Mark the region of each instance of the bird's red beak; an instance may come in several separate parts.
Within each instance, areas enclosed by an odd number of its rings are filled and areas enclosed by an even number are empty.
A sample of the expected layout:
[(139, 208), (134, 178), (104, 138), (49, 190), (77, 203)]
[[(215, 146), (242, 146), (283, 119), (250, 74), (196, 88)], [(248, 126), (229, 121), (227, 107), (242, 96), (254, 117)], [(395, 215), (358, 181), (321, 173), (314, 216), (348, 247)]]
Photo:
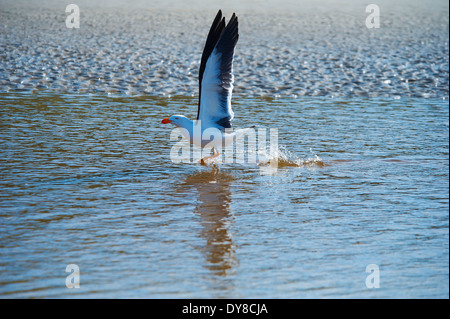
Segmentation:
[(171, 123), (171, 119), (170, 121), (169, 118), (164, 118), (161, 122), (162, 124), (166, 124)]

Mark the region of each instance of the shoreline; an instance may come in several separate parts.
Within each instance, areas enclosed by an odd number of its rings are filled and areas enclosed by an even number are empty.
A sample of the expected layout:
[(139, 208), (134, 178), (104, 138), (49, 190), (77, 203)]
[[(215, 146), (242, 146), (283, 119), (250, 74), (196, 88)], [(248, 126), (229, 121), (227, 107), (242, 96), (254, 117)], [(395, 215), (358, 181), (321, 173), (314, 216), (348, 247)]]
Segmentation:
[[(251, 2), (240, 5), (235, 3), (240, 21), (240, 37), (235, 54), (235, 95), (255, 96), (414, 97), (448, 98), (448, 51), (448, 8), (438, 1), (425, 12), (420, 11), (424, 7), (414, 2), (408, 6), (381, 4), (380, 29), (369, 29), (363, 24), (367, 16), (363, 4), (344, 6), (337, 12), (335, 1), (320, 2), (335, 4), (329, 8), (322, 4), (315, 9), (310, 1), (290, 12), (285, 9), (296, 5), (291, 1), (285, 1), (277, 11), (269, 12), (272, 2), (252, 13)], [(47, 0), (38, 11), (24, 1), (12, 5), (9, 0), (2, 4), (0, 32), (0, 60), (4, 68), (0, 73), (0, 92), (37, 89), (61, 93), (84, 93), (188, 95), (196, 94), (198, 67), (214, 4), (200, 8), (195, 6), (187, 13), (180, 5), (165, 9), (171, 3), (145, 9), (149, 2), (142, 2), (127, 8), (120, 8), (121, 1), (114, 1), (105, 8), (99, 5), (102, 1), (90, 5), (80, 1), (80, 29), (68, 29), (65, 25), (65, 4), (49, 7), (56, 2)], [(227, 8), (224, 13), (229, 17), (232, 11)], [(404, 8), (402, 12), (388, 8)], [(437, 10), (443, 6), (445, 11)]]

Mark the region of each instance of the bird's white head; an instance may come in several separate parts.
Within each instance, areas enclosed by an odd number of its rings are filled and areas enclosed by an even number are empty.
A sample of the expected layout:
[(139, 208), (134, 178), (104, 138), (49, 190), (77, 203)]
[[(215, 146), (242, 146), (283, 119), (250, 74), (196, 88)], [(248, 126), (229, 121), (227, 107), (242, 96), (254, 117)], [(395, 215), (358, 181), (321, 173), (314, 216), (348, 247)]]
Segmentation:
[(186, 117), (182, 115), (173, 115), (168, 118), (164, 118), (161, 122), (163, 124), (167, 124), (171, 123), (179, 127), (187, 127), (188, 125), (191, 121)]

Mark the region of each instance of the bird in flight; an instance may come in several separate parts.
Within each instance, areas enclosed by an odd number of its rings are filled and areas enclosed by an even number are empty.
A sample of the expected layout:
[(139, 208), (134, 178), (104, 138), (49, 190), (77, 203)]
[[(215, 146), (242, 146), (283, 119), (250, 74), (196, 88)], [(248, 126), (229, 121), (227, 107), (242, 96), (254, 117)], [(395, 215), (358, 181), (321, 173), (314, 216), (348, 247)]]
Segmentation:
[(164, 118), (160, 123), (167, 124), (171, 123), (180, 128), (183, 136), (193, 144), (203, 148), (212, 148), (214, 155), (205, 157), (200, 160), (201, 164), (220, 155), (218, 149), (232, 143), (237, 138), (247, 132), (251, 128), (232, 130), (231, 122), (234, 116), (231, 104), (233, 85), (234, 81), (233, 68), (234, 49), (238, 40), (238, 19), (234, 12), (227, 25), (220, 9), (211, 26), (202, 55), (199, 73), (199, 96), (197, 118), (193, 121), (182, 115), (173, 115), (168, 118)]

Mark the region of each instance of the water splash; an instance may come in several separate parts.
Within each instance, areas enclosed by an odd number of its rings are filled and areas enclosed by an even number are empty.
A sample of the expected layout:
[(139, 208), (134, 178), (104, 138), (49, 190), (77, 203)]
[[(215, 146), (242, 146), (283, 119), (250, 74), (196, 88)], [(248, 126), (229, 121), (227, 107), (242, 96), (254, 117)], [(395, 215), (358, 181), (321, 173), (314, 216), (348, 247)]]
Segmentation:
[(297, 155), (290, 151), (284, 146), (280, 146), (275, 152), (268, 152), (264, 150), (258, 152), (258, 166), (277, 166), (278, 168), (287, 167), (322, 167), (326, 165), (324, 161), (316, 154), (310, 148), (311, 157), (300, 158)]

